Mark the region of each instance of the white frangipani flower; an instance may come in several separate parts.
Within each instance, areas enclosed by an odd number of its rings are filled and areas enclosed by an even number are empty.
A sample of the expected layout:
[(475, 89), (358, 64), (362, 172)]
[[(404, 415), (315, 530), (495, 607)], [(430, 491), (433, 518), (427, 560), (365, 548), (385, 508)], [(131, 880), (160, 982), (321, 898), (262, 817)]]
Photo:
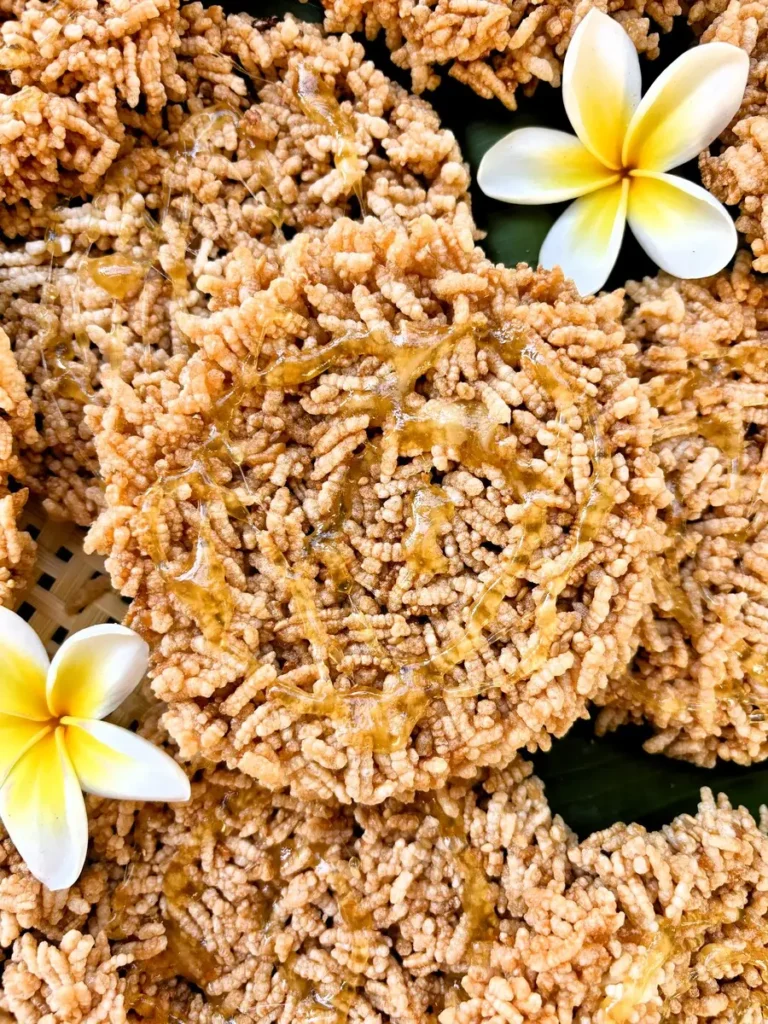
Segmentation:
[(38, 635), (20, 616), (0, 606), (0, 819), (32, 874), (52, 890), (70, 887), (80, 875), (87, 853), (88, 831), (85, 804), (81, 791), (115, 799), (166, 801), (187, 801), (190, 796), (189, 780), (174, 760), (140, 736), (101, 720), (115, 710), (136, 687), (147, 670), (148, 646), (134, 631), (119, 625), (95, 625), (73, 635), (64, 642), (51, 663)]
[(577, 136), (546, 128), (524, 128), (511, 132), (486, 152), (478, 170), (478, 184), (492, 198), (520, 204), (552, 203), (577, 198), (554, 223), (541, 248), (540, 263), (549, 268), (559, 265), (585, 295), (603, 286), (618, 256), (626, 221), (649, 256), (665, 271), (680, 278), (699, 278), (718, 272), (733, 256), (737, 243), (736, 227), (724, 207), (704, 188), (666, 172), (696, 156), (722, 132), (738, 110), (745, 90), (749, 66), (748, 54), (731, 44), (716, 42), (696, 46), (677, 59), (658, 77), (641, 101), (641, 75), (638, 55), (626, 31), (610, 17), (593, 8), (578, 26), (565, 56), (562, 84), (564, 106)]

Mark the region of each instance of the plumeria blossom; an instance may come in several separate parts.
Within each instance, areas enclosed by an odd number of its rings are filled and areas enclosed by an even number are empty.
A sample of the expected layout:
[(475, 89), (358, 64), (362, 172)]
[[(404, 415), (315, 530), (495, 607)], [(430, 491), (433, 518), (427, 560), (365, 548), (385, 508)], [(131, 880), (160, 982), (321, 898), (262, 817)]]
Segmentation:
[(604, 284), (618, 256), (627, 220), (640, 244), (659, 267), (679, 278), (698, 278), (719, 272), (733, 256), (737, 243), (736, 227), (725, 209), (706, 189), (667, 172), (693, 158), (721, 134), (741, 106), (750, 63), (745, 51), (727, 43), (715, 42), (696, 46), (679, 57), (656, 80), (642, 99), (639, 57), (626, 31), (610, 17), (593, 8), (578, 26), (565, 56), (562, 84), (565, 109), (577, 136), (546, 128), (523, 128), (510, 133), (487, 151), (479, 166), (478, 181), (483, 192), (496, 199), (521, 204), (553, 203), (576, 198), (550, 229), (539, 254), (545, 267), (560, 266), (584, 295), (598, 290)]
[(32, 874), (52, 890), (67, 888), (77, 880), (84, 864), (89, 838), (83, 791), (105, 797), (130, 800), (185, 801), (191, 796), (188, 778), (174, 760), (147, 741), (125, 729), (101, 720), (114, 711), (137, 686), (148, 668), (148, 646), (134, 631), (119, 625), (101, 625), (87, 628), (66, 639), (51, 662), (39, 637), (21, 617), (0, 606), (0, 819)]

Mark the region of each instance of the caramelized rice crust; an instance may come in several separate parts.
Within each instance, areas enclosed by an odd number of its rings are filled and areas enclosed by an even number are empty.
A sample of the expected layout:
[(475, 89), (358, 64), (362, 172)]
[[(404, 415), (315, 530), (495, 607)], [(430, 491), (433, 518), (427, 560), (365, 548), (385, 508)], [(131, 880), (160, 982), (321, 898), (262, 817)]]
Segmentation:
[(766, 501), (768, 372), (764, 336), (768, 319), (768, 294), (764, 280), (749, 271), (749, 254), (740, 253), (734, 269), (704, 281), (679, 281), (664, 274), (626, 286), (631, 301), (625, 323), (629, 337), (638, 341), (643, 391), (659, 410), (654, 443), (672, 500), (662, 513), (667, 537), (663, 554), (652, 565), (654, 604), (645, 608), (639, 627), (640, 648), (629, 672), (597, 699), (610, 705), (600, 717), (603, 730), (629, 720), (650, 720), (657, 733), (645, 747), (712, 767), (717, 757), (745, 764), (768, 757), (768, 708), (766, 688), (768, 593), (762, 547), (768, 522)]
[[(7, 179), (6, 202), (22, 194), (32, 201), (0, 209), (0, 228), (12, 242), (0, 246), (0, 309), (41, 425), (39, 437), (21, 446), (30, 479), (51, 515), (88, 526), (104, 503), (91, 431), (84, 420), (84, 405), (106, 403), (102, 382), (105, 367), (119, 365), (122, 379), (162, 368), (172, 355), (189, 355), (190, 345), (174, 325), (178, 314), (206, 315), (212, 302), (206, 283), (217, 279), (238, 245), (267, 270), (286, 233), (322, 230), (360, 204), (386, 221), (423, 215), (452, 217), (465, 201), (469, 178), (453, 135), (442, 129), (432, 109), (378, 72), (351, 38), (325, 38), (319, 29), (288, 18), (276, 24), (193, 4), (183, 7), (175, 22), (178, 58), (166, 92), (140, 114), (121, 109), (122, 142), (106, 163), (77, 141), (74, 157), (94, 180), (76, 186), (96, 193), (80, 205), (68, 203), (66, 182), (44, 169), (26, 187)], [(45, 108), (76, 104), (74, 97), (41, 92), (38, 84), (27, 86), (0, 101), (0, 108), (40, 101)], [(7, 144), (22, 176), (30, 165), (17, 133)], [(95, 57), (81, 39), (77, 66)], [(63, 2), (56, 9), (59, 21), (70, 8)], [(69, 76), (55, 80), (63, 92)], [(38, 138), (39, 125), (26, 129)]]
[(501, 1020), (554, 1024), (564, 1016), (577, 1022), (660, 1024), (663, 1019), (697, 1021), (703, 1008), (716, 1020), (746, 1020), (768, 1002), (764, 968), (768, 904), (768, 839), (749, 814), (704, 791), (697, 815), (683, 815), (656, 834), (636, 825), (617, 825), (579, 842), (558, 816), (553, 816), (529, 764), (518, 758), (503, 771), (484, 770), (410, 803), (390, 798), (377, 807), (340, 808), (263, 791), (243, 774), (203, 773), (187, 806), (165, 807), (89, 799), (91, 861), (75, 888), (47, 894), (27, 873), (7, 840), (0, 842), (0, 946), (6, 952), (0, 1010), (23, 1024), (59, 1018), (75, 1024), (107, 1019), (113, 1024), (182, 1020), (190, 1024), (381, 1021), (385, 1024), (418, 1024), (437, 1016), (442, 1024), (481, 1024)]
[[(429, 106), (386, 79), (347, 35), (334, 40), (289, 18), (276, 24), (193, 4), (4, 0), (0, 92), (0, 306), (8, 336), (0, 331), (0, 603), (11, 603), (32, 565), (34, 543), (15, 526), (27, 491), (8, 492), (8, 477), (43, 493), (49, 513), (93, 525), (87, 545), (106, 554), (115, 585), (132, 600), (129, 621), (153, 643), (152, 688), (120, 713), (190, 763), (192, 803), (175, 807), (88, 799), (92, 846), (84, 873), (72, 889), (52, 894), (32, 879), (0, 826), (0, 1024), (190, 1023), (439, 1024), (656, 1024), (669, 1019), (749, 1022), (768, 1007), (768, 837), (747, 812), (704, 790), (697, 816), (684, 815), (658, 833), (619, 824), (580, 842), (550, 809), (519, 748), (547, 747), (597, 700), (603, 729), (645, 717), (657, 731), (648, 748), (705, 763), (766, 757), (763, 529), (764, 288), (741, 255), (733, 272), (702, 283), (653, 278), (618, 293), (582, 301), (559, 273), (494, 267), (476, 247), (462, 155)], [(416, 92), (436, 84), (435, 65), (514, 108), (516, 87), (558, 81), (563, 50), (587, 4), (518, 8), (495, 3), (412, 5), (328, 2), (329, 25), (385, 33), (397, 63), (411, 69)], [(760, 270), (764, 232), (760, 224), (761, 6), (695, 3), (689, 21), (752, 52), (751, 88), (722, 153), (701, 163), (710, 188), (742, 206), (741, 222)], [(616, 9), (640, 51), (656, 55), (648, 16), (668, 30), (676, 3)]]
[(529, 96), (540, 82), (559, 87), (565, 50), (578, 24), (593, 6), (614, 16), (628, 32), (638, 52), (652, 59), (659, 55), (659, 34), (654, 28), (671, 31), (674, 17), (682, 13), (678, 0), (600, 0), (563, 0), (546, 3), (529, 3), (524, 0), (440, 0), (428, 3), (416, 0), (322, 0), (326, 11), (325, 26), (331, 32), (364, 32), (369, 40), (383, 32), (395, 64), (410, 71), (414, 93), (437, 88), (443, 64), (448, 66), (448, 74), (467, 85), (484, 98), (496, 98), (513, 111), (517, 106), (517, 89)]
[(653, 410), (627, 369), (620, 293), (582, 301), (560, 274), (494, 267), (473, 244), (470, 215), (459, 208), (453, 220), (421, 217), (397, 226), (374, 218), (337, 221), (323, 236), (299, 235), (279, 253), (280, 267), (250, 259), (239, 249), (205, 285), (220, 307), (208, 316), (180, 315), (177, 326), (195, 350), (127, 383), (118, 373), (104, 375), (111, 405), (88, 412), (109, 503), (89, 534), (88, 548), (105, 553), (115, 587), (132, 599), (129, 621), (152, 643), (154, 692), (170, 706), (164, 721), (185, 760), (201, 755), (240, 768), (274, 790), (366, 803), (434, 787), (478, 764), (506, 763), (520, 747), (548, 746), (550, 736), (563, 734), (631, 655), (634, 631), (651, 594), (647, 559), (659, 544), (656, 507), (668, 499), (652, 444)]

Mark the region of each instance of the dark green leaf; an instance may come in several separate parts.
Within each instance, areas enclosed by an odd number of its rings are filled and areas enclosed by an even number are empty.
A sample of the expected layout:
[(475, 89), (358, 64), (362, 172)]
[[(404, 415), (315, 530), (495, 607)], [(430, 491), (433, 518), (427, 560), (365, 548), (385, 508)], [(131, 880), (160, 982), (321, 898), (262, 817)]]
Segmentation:
[(757, 817), (761, 804), (768, 802), (768, 763), (745, 768), (722, 762), (713, 769), (701, 768), (662, 756), (646, 754), (641, 745), (650, 733), (637, 727), (626, 727), (601, 739), (594, 736), (594, 722), (580, 722), (562, 739), (555, 742), (550, 752), (537, 754), (533, 757), (536, 772), (545, 783), (550, 804), (581, 837), (619, 821), (638, 821), (650, 829), (660, 828), (679, 813), (695, 813), (701, 787), (710, 787), (716, 794), (724, 791), (735, 805), (745, 805)]

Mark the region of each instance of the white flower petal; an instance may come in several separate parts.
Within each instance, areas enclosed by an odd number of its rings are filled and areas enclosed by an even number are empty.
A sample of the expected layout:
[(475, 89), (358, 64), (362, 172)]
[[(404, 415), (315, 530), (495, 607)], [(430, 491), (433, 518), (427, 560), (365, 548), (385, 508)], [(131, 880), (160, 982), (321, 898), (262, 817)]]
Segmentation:
[(673, 175), (648, 172), (632, 173), (628, 209), (628, 218), (631, 230), (645, 250), (658, 266), (672, 275), (683, 278), (698, 278), (717, 273), (730, 261), (737, 247), (737, 234), (734, 223), (725, 208), (708, 192), (700, 186)]
[(567, 276), (573, 279), (580, 293), (584, 295), (594, 293), (602, 287), (615, 263), (620, 248), (625, 226), (629, 180), (625, 178), (622, 182), (578, 199), (566, 209), (550, 230), (541, 249), (539, 260), (544, 267), (550, 268), (559, 265)]
[(27, 719), (0, 713), (0, 787), (4, 783), (9, 773), (23, 754), (36, 742), (52, 731), (53, 726), (37, 721), (31, 721)]
[(66, 746), (81, 785), (86, 792), (109, 798), (168, 802), (185, 801), (190, 799), (190, 784), (181, 767), (164, 752), (136, 734), (107, 722), (65, 717), (62, 721), (66, 728)]
[(78, 781), (63, 744), (64, 730), (59, 728), (35, 744), (20, 758), (0, 791), (0, 816), (19, 853), (34, 876), (51, 890), (65, 889), (74, 884), (81, 873), (87, 852), (88, 832), (85, 805)]
[(643, 98), (632, 119), (624, 141), (623, 166), (662, 172), (680, 165), (697, 155), (722, 133), (738, 110), (745, 90), (750, 60), (742, 49), (727, 43), (715, 42), (696, 46), (679, 57), (659, 76)]
[(640, 101), (642, 88), (639, 58), (629, 35), (619, 23), (607, 15), (593, 8), (579, 24), (568, 47), (564, 61), (562, 84), (564, 105), (573, 128), (587, 149), (608, 168), (621, 168), (622, 145), (627, 128)]
[(493, 198), (525, 205), (558, 202), (585, 194), (612, 182), (617, 176), (601, 164), (582, 144), (576, 137), (567, 133), (547, 128), (530, 127), (513, 131), (498, 142), (485, 153), (478, 169), (477, 180), (482, 191)]
[(67, 639), (56, 654), (51, 664), (47, 685), (48, 703), (52, 714), (92, 718), (102, 718), (114, 711), (136, 687), (146, 673), (149, 653), (148, 645), (133, 631), (120, 625), (106, 624), (86, 628)]
[(44, 721), (50, 718), (45, 697), (45, 685), (49, 659), (42, 642), (30, 625), (18, 615), (0, 605), (0, 712), (37, 721)]

